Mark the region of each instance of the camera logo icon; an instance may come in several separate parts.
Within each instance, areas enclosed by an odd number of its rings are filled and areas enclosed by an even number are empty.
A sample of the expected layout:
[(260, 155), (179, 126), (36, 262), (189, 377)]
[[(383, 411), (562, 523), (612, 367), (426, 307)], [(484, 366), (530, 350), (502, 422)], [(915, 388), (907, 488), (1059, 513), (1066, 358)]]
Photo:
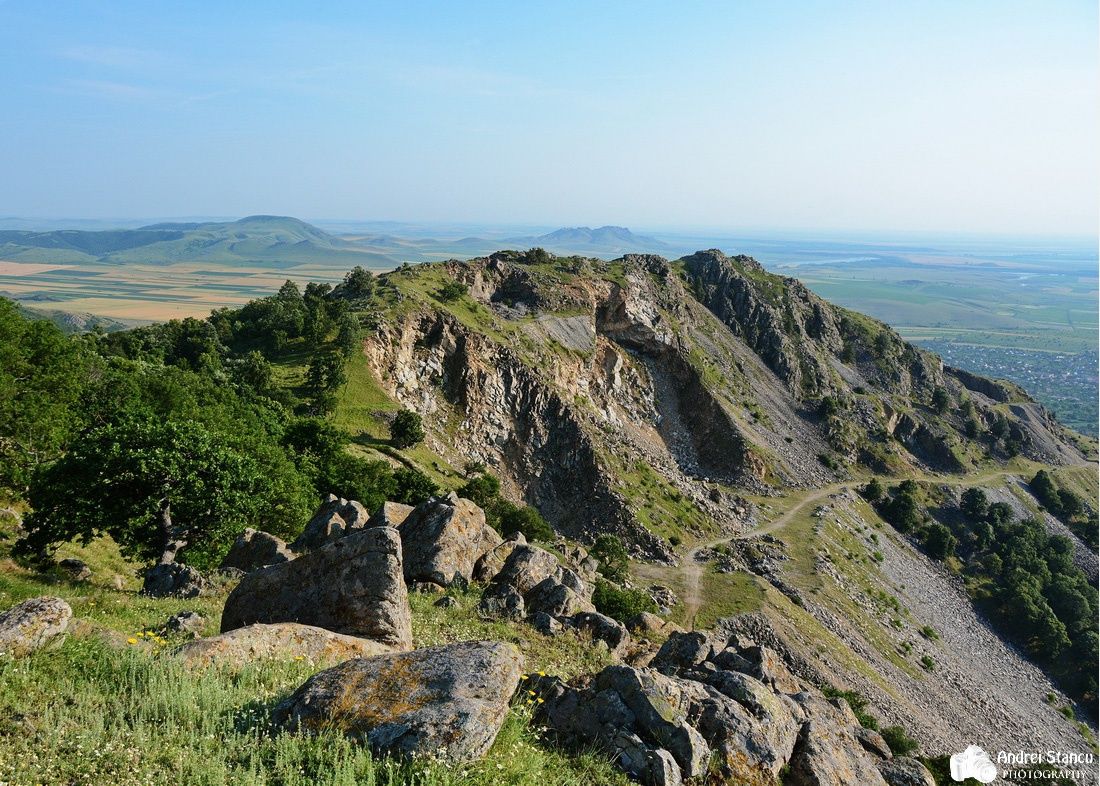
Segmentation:
[(953, 781), (960, 782), (968, 778), (973, 778), (984, 784), (990, 783), (996, 779), (998, 771), (985, 751), (977, 745), (970, 745), (964, 752), (955, 754), (950, 757), (950, 773)]

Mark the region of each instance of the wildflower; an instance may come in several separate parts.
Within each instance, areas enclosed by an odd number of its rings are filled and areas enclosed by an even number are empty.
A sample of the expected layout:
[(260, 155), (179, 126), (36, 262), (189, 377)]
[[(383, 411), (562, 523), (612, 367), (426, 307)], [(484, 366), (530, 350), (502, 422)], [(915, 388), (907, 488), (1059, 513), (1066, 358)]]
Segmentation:
[(536, 673), (540, 676), (545, 678), (546, 674), (545, 672), (540, 670)]
[(530, 696), (535, 696), (536, 694), (536, 692), (532, 690), (529, 690), (527, 691)]
[(527, 674), (522, 674), (520, 678), (522, 680), (526, 680), (529, 678)]
[(540, 697), (537, 699), (537, 703), (540, 704), (544, 703), (544, 699)]
[(136, 645), (138, 642), (137, 638), (131, 637), (127, 639), (127, 643), (131, 645)]

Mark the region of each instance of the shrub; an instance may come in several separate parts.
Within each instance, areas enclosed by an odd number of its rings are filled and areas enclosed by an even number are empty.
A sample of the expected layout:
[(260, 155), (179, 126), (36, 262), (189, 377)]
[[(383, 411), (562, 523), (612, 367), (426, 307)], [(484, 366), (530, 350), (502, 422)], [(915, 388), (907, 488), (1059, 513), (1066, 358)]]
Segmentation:
[(893, 725), (881, 729), (880, 733), (892, 752), (896, 756), (904, 756), (913, 752), (917, 749), (918, 745), (917, 741), (908, 735), (903, 727), (899, 725)]
[(453, 280), (445, 283), (435, 293), (436, 297), (441, 301), (450, 303), (456, 301), (468, 293), (468, 287), (460, 281)]
[(920, 659), (920, 664), (925, 670), (930, 672), (935, 670), (935, 663), (933, 658), (927, 655), (922, 655)]
[(861, 491), (862, 496), (869, 502), (873, 504), (881, 500), (885, 494), (885, 490), (878, 478), (872, 478), (863, 488)]
[(945, 525), (938, 523), (933, 523), (924, 528), (922, 535), (922, 543), (930, 557), (942, 561), (953, 555), (958, 540)]
[(657, 608), (652, 598), (642, 590), (634, 589), (624, 589), (602, 579), (598, 579), (593, 594), (593, 603), (597, 611), (619, 621), (624, 622), (634, 616), (643, 612), (656, 612)]
[(628, 570), (628, 554), (620, 539), (614, 536), (605, 534), (598, 537), (589, 553), (600, 562), (599, 572), (607, 578), (613, 581), (622, 582), (627, 578)]
[(411, 447), (422, 441), (425, 436), (422, 419), (419, 414), (411, 410), (402, 410), (396, 414), (391, 426), (391, 444), (398, 449), (403, 449)]
[(416, 469), (401, 467), (394, 472), (395, 490), (394, 500), (409, 505), (417, 505), (440, 493), (440, 489), (430, 477)]

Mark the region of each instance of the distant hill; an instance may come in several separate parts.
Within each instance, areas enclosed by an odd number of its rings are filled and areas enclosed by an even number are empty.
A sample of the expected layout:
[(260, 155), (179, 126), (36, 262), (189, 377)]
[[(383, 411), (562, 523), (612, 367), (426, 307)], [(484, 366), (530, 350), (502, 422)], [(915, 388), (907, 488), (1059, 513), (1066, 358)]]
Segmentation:
[(334, 236), (298, 219), (288, 217), (257, 215), (230, 222), (188, 223), (160, 223), (134, 229), (97, 231), (81, 230), (60, 230), (40, 232), (17, 230), (0, 231), (0, 258), (11, 261), (68, 264), (93, 262), (123, 264), (129, 263), (166, 264), (192, 261), (243, 262), (279, 265), (323, 262), (351, 267), (358, 264), (378, 268), (388, 268), (399, 264), (399, 260)]
[(67, 333), (79, 333), (93, 330), (98, 328), (106, 332), (115, 332), (133, 327), (137, 322), (127, 322), (83, 312), (72, 312), (49, 309), (30, 308), (20, 303), (16, 303), (16, 307), (26, 318), (36, 320), (47, 320), (55, 324)]
[(511, 238), (507, 242), (522, 246), (539, 246), (556, 253), (582, 253), (602, 255), (635, 252), (657, 252), (666, 248), (666, 244), (651, 237), (633, 234), (628, 228), (615, 226), (603, 226), (598, 228), (580, 227), (562, 228), (543, 235), (528, 237)]

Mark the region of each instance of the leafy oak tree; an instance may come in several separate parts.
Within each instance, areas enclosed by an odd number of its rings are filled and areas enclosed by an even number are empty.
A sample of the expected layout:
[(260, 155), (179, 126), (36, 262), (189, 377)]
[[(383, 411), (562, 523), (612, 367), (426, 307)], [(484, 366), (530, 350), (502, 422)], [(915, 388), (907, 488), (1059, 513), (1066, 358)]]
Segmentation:
[(111, 535), (126, 556), (170, 565), (187, 549), (214, 550), (229, 543), (244, 527), (253, 513), (264, 505), (264, 478), (256, 463), (199, 423), (132, 418), (94, 428), (76, 439), (66, 455), (37, 471), (28, 494), (33, 510), (26, 523), (27, 533), (16, 548), (23, 555), (47, 556), (57, 544), (77, 538), (86, 544), (99, 534)]

